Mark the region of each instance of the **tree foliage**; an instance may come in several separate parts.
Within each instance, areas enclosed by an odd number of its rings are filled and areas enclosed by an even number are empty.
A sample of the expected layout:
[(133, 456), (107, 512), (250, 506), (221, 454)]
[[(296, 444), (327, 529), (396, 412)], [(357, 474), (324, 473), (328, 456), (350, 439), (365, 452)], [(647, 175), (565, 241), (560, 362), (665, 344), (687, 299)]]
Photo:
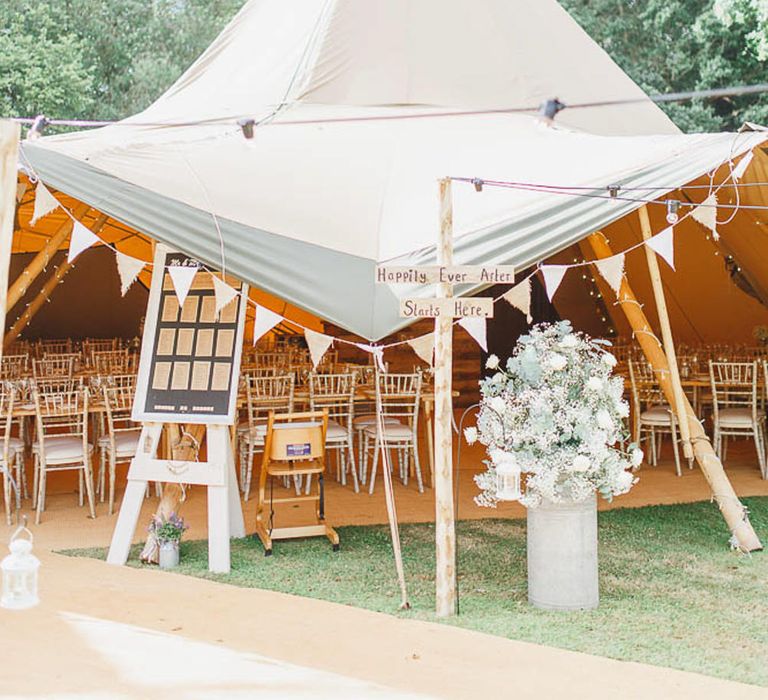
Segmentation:
[[(159, 96), (197, 57), (241, 6), (245, 0), (0, 0), (0, 116), (33, 116), (40, 113), (59, 118), (116, 119), (138, 112)], [(768, 74), (768, 0), (559, 0), (579, 23), (646, 92), (661, 93), (761, 83)], [(664, 109), (684, 131), (733, 130), (746, 121), (768, 123), (768, 95), (664, 105)]]
[(40, 113), (59, 118), (118, 119), (139, 111), (156, 99), (200, 54), (241, 6), (244, 0), (54, 0), (1, 0), (0, 5), (0, 116), (33, 116)]
[[(562, 4), (583, 27), (647, 93), (664, 93), (744, 85), (768, 82), (768, 0), (560, 0)], [(768, 124), (768, 94), (756, 96), (664, 104), (663, 108), (684, 132), (736, 130), (745, 120)]]

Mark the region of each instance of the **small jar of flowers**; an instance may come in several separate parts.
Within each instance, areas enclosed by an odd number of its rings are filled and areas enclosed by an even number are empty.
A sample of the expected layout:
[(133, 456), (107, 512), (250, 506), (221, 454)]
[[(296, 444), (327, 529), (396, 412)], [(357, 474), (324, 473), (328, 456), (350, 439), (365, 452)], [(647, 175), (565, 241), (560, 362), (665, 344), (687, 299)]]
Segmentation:
[(467, 440), (477, 439), (488, 448), (487, 470), (474, 478), (481, 492), (475, 499), (480, 506), (495, 507), (500, 500), (518, 500), (527, 507), (529, 599), (536, 606), (557, 609), (576, 609), (594, 607), (598, 604), (596, 492), (607, 500), (629, 491), (637, 480), (631, 470), (641, 464), (644, 454), (634, 445), (629, 443), (625, 423), (630, 408), (623, 398), (624, 380), (612, 374), (617, 359), (605, 349), (610, 343), (575, 332), (568, 321), (558, 323), (537, 325), (520, 338), (512, 356), (502, 365), (496, 356), (489, 356), (486, 367), (495, 373), (480, 382), (481, 398), (477, 427), (469, 430)]
[(153, 517), (148, 530), (156, 538), (159, 549), (159, 567), (165, 569), (175, 568), (179, 562), (179, 550), (180, 540), (183, 534), (189, 527), (181, 517), (174, 512), (170, 514), (167, 518), (163, 515)]

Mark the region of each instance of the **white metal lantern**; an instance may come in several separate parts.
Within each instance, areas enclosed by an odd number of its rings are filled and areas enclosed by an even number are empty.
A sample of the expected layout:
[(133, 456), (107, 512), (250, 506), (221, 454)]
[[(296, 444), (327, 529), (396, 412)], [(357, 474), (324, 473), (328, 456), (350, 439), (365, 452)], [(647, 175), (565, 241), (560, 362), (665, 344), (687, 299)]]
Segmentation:
[(515, 501), (520, 499), (522, 495), (521, 490), (521, 470), (513, 454), (499, 450), (495, 450), (491, 456), (495, 467), (497, 478), (497, 499), (507, 501)]
[[(33, 607), (39, 603), (38, 590), (38, 573), (41, 562), (32, 554), (33, 542), (32, 534), (25, 526), (21, 526), (12, 535), (9, 545), (10, 554), (5, 557), (0, 564), (2, 572), (2, 594), (0, 598), (0, 607), (8, 609), (25, 609)], [(22, 537), (25, 533), (28, 537)]]

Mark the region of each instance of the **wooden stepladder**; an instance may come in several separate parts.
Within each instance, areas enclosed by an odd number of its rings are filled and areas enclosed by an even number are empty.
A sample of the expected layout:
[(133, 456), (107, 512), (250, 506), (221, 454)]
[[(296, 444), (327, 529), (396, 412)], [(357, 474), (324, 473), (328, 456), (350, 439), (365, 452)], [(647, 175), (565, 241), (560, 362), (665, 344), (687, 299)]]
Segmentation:
[(122, 565), (126, 563), (140, 514), (146, 488), (149, 481), (207, 486), (208, 515), (209, 571), (227, 574), (230, 570), (230, 537), (245, 537), (244, 522), (237, 484), (229, 427), (224, 425), (206, 425), (207, 441), (207, 461), (178, 461), (170, 459), (159, 459), (157, 455), (163, 423), (146, 423), (142, 430), (137, 453), (131, 463), (128, 475), (128, 482), (107, 558), (108, 563)]

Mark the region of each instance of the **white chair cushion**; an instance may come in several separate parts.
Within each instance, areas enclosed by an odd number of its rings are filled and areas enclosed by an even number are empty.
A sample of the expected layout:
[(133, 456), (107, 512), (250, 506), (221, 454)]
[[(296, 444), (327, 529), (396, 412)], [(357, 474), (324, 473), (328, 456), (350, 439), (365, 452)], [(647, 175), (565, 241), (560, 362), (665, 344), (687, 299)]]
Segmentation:
[[(385, 424), (384, 427), (383, 436), (385, 440), (397, 440), (410, 438), (413, 436), (413, 432), (410, 427), (397, 423), (399, 424)], [(370, 426), (364, 429), (365, 434), (372, 437), (376, 437), (377, 431), (375, 426)]]
[[(45, 439), (45, 450), (46, 462), (49, 464), (66, 464), (76, 462), (83, 459), (82, 446), (82, 439), (78, 437), (68, 436), (53, 436)], [(33, 444), (33, 451), (39, 452), (39, 443)], [(93, 445), (89, 444), (88, 449), (90, 454), (93, 450)]]
[(342, 441), (348, 439), (348, 432), (347, 428), (332, 420), (329, 420), (327, 428), (326, 439), (327, 442)]
[[(368, 415), (359, 416), (353, 419), (353, 428), (356, 430), (361, 430), (369, 426), (375, 425), (377, 421), (377, 416), (372, 414)], [(391, 418), (384, 418), (384, 424), (399, 425), (400, 423), (397, 419)]]
[(671, 425), (671, 413), (669, 405), (661, 405), (652, 407), (641, 413), (640, 418), (641, 423), (646, 424), (662, 426), (667, 426)]
[[(17, 454), (23, 452), (24, 447), (23, 443), (19, 438), (11, 437), (9, 440), (9, 460), (12, 464), (15, 460)], [(0, 452), (0, 474), (3, 470), (4, 458), (1, 449)]]
[(263, 436), (266, 434), (267, 426), (267, 421), (259, 422), (258, 421), (252, 432), (248, 421), (242, 421), (238, 426), (237, 431), (239, 435), (247, 434), (251, 432), (256, 435)]
[[(752, 412), (750, 408), (726, 408), (719, 411), (718, 422), (721, 427), (748, 428), (752, 428)], [(759, 421), (759, 413), (758, 418)]]
[[(115, 438), (116, 457), (122, 457), (135, 455), (140, 436), (141, 429), (137, 429), (129, 431), (116, 433)], [(108, 435), (100, 438), (98, 442), (99, 447), (103, 449), (108, 449), (112, 446)]]

